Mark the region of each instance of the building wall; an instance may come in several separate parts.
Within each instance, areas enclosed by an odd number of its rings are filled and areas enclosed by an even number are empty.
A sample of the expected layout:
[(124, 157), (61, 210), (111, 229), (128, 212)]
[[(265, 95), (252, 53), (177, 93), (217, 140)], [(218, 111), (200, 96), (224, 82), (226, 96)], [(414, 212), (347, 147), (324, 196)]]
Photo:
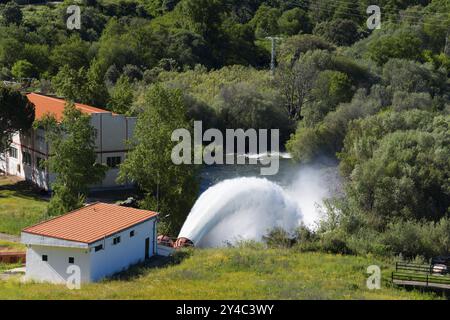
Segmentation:
[[(49, 190), (51, 183), (55, 180), (55, 175), (45, 169), (39, 168), (38, 163), (39, 158), (47, 160), (49, 152), (48, 147), (45, 141), (45, 132), (40, 129), (21, 134), (15, 134), (12, 139), (11, 147), (17, 149), (17, 158), (14, 158), (10, 152), (1, 155), (0, 160), (0, 170), (33, 182), (42, 189)], [(97, 162), (107, 164), (108, 157), (120, 157), (123, 162), (129, 149), (125, 141), (132, 137), (136, 122), (136, 118), (132, 117), (126, 117), (122, 115), (115, 115), (108, 112), (104, 113), (91, 114), (91, 123), (96, 131), (95, 145), (95, 149), (97, 153)], [(108, 170), (104, 179), (100, 184), (92, 186), (91, 189), (96, 190), (122, 188), (128, 188), (132, 187), (132, 183), (118, 184), (116, 181), (119, 172), (118, 168), (112, 168)], [(31, 154), (31, 165), (25, 164), (25, 153)]]
[[(123, 231), (105, 239), (92, 244), (90, 244), (90, 275), (92, 281), (98, 281), (105, 277), (110, 276), (118, 272), (125, 270), (132, 265), (139, 263), (145, 259), (145, 239), (150, 238), (149, 256), (157, 255), (156, 234), (156, 218), (152, 219)], [(120, 236), (121, 240), (119, 244), (113, 245), (113, 238)], [(95, 247), (99, 245), (103, 245), (103, 249), (99, 251), (95, 252)], [(133, 229), (135, 233), (134, 237), (130, 237), (130, 233)]]
[[(149, 237), (149, 257), (157, 254), (156, 228), (157, 224), (155, 217), (140, 224), (136, 225), (104, 239), (91, 244), (87, 244), (22, 233), (22, 242), (27, 245), (26, 268), (26, 279), (44, 282), (59, 283), (65, 283), (71, 274), (67, 273), (67, 268), (72, 265), (80, 266), (81, 275), (81, 282), (95, 282), (119, 272), (127, 269), (131, 266), (145, 260), (145, 239)], [(113, 239), (118, 236), (122, 237), (120, 243), (113, 245)], [(95, 247), (99, 245), (103, 245), (103, 249), (96, 252)], [(42, 255), (48, 255), (48, 261), (42, 261)], [(69, 264), (69, 257), (74, 257), (74, 264)], [(130, 237), (131, 230), (135, 233), (134, 237)]]
[[(26, 257), (26, 279), (42, 282), (49, 282), (59, 284), (63, 284), (67, 283), (67, 278), (72, 275), (68, 271), (69, 266), (75, 265), (80, 267), (81, 282), (85, 283), (90, 281), (90, 264), (89, 259), (90, 257), (88, 249), (65, 247), (61, 247), (34, 245), (28, 245)], [(47, 255), (49, 261), (42, 261), (42, 255)], [(74, 257), (74, 264), (69, 264), (69, 257)]]

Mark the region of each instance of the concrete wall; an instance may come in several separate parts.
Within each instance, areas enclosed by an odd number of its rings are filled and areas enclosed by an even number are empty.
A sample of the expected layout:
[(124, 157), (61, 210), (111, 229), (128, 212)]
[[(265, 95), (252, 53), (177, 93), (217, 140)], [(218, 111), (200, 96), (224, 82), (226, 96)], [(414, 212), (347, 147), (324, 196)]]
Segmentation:
[[(155, 255), (157, 250), (156, 245), (156, 217), (150, 220), (123, 231), (105, 239), (92, 244), (90, 244), (90, 258), (91, 266), (90, 273), (92, 281), (98, 281), (105, 277), (110, 276), (118, 272), (125, 270), (132, 265), (133, 265), (145, 260), (145, 239), (150, 237), (150, 245), (149, 256)], [(121, 240), (119, 244), (113, 245), (113, 238), (120, 236)], [(99, 245), (103, 245), (103, 250), (95, 252), (94, 248)], [(130, 238), (130, 232), (134, 230), (135, 236)]]
[[(81, 271), (81, 282), (90, 282), (90, 264), (89, 259), (90, 257), (88, 249), (61, 247), (44, 246), (36, 245), (28, 245), (26, 257), (26, 279), (42, 282), (47, 282), (65, 284), (68, 278), (71, 274), (67, 272), (69, 266), (74, 265), (79, 266)], [(74, 264), (69, 264), (69, 257), (74, 257)], [(47, 255), (49, 261), (42, 261), (42, 256)]]

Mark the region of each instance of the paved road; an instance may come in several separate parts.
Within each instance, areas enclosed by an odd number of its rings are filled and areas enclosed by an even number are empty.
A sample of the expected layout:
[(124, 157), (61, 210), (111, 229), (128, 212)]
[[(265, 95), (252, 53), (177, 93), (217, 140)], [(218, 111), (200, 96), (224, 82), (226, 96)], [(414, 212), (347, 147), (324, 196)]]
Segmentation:
[(12, 235), (1, 233), (0, 234), (0, 240), (12, 242), (20, 242), (20, 236)]

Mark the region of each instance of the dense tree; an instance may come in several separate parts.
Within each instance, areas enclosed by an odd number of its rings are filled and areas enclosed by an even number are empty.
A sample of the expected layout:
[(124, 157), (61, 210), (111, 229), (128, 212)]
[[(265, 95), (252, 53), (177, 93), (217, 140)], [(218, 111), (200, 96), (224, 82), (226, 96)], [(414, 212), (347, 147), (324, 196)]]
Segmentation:
[(2, 11), (1, 13), (3, 17), (3, 19), (6, 25), (14, 24), (19, 26), (22, 21), (23, 17), (23, 16), (22, 12), (18, 4), (14, 1), (9, 1), (5, 6)]
[(123, 74), (117, 81), (112, 91), (110, 99), (108, 103), (108, 109), (116, 113), (121, 114), (126, 114), (130, 111), (133, 100), (133, 88), (128, 77)]
[(317, 25), (314, 30), (314, 34), (318, 35), (338, 46), (348, 46), (352, 44), (357, 41), (360, 37), (358, 29), (358, 25), (354, 21), (346, 19), (338, 19), (330, 21), (324, 22)]
[(9, 140), (12, 134), (18, 131), (23, 132), (31, 128), (35, 117), (35, 109), (33, 104), (24, 96), (18, 91), (6, 87), (0, 86), (0, 147), (3, 151), (9, 144)]
[(186, 108), (182, 92), (178, 90), (165, 89), (160, 86), (154, 86), (146, 92), (141, 112), (138, 118), (133, 141), (131, 141), (133, 148), (120, 168), (120, 180), (129, 179), (137, 184), (144, 194), (144, 198), (141, 203), (142, 208), (161, 212), (161, 232), (176, 236), (197, 196), (198, 186), (195, 173), (197, 169), (192, 165), (175, 165), (171, 159), (172, 149), (177, 143), (171, 141), (171, 137), (174, 130), (184, 128), (191, 131), (190, 125), (186, 118)]
[(13, 66), (11, 70), (12, 75), (17, 79), (28, 78), (33, 78), (37, 76), (36, 68), (29, 61), (25, 60), (18, 60)]
[(51, 172), (56, 174), (56, 179), (52, 186), (52, 196), (48, 208), (48, 214), (52, 216), (59, 215), (73, 210), (83, 206), (88, 187), (94, 184), (102, 181), (106, 172), (106, 166), (96, 163), (97, 159), (94, 140), (95, 134), (94, 129), (90, 123), (90, 117), (77, 109), (73, 103), (68, 103), (65, 107), (62, 121), (59, 124), (52, 115), (47, 116), (36, 123), (35, 126), (44, 128), (46, 133), (46, 139), (49, 144), (50, 155), (45, 164)]
[(52, 50), (50, 58), (52, 63), (52, 67), (55, 72), (59, 71), (59, 69), (67, 65), (72, 69), (77, 70), (88, 65), (89, 61), (87, 55), (88, 48), (88, 44), (82, 40), (77, 36), (71, 36), (68, 40), (57, 46)]
[(278, 20), (278, 25), (280, 33), (287, 35), (296, 35), (300, 33), (310, 33), (312, 30), (311, 24), (308, 17), (307, 13), (303, 10), (299, 8), (295, 8), (284, 12)]

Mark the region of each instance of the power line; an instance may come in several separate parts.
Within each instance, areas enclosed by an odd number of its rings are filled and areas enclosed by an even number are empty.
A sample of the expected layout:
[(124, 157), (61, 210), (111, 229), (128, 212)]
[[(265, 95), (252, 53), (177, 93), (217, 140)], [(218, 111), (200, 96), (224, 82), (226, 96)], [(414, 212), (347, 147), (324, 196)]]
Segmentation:
[[(318, 9), (325, 10), (331, 12), (331, 8), (327, 6), (328, 7), (324, 7), (323, 5), (316, 3), (312, 3), (308, 5), (304, 4), (300, 4), (299, 6), (305, 9)], [(445, 27), (449, 24), (445, 21), (444, 21), (440, 23), (434, 23), (422, 21), (413, 21), (410, 23), (424, 25), (437, 26), (441, 26)], [(351, 16), (366, 19), (369, 17), (367, 15), (352, 13), (347, 12), (343, 12), (342, 15), (347, 16)], [(411, 16), (404, 14), (399, 13), (400, 16), (404, 18), (419, 19), (423, 18), (424, 17), (412, 16)], [(399, 21), (391, 19), (390, 19), (389, 19), (383, 21), (387, 21), (397, 23), (399, 23), (403, 21)], [(438, 13), (444, 15), (446, 14), (444, 13)]]

